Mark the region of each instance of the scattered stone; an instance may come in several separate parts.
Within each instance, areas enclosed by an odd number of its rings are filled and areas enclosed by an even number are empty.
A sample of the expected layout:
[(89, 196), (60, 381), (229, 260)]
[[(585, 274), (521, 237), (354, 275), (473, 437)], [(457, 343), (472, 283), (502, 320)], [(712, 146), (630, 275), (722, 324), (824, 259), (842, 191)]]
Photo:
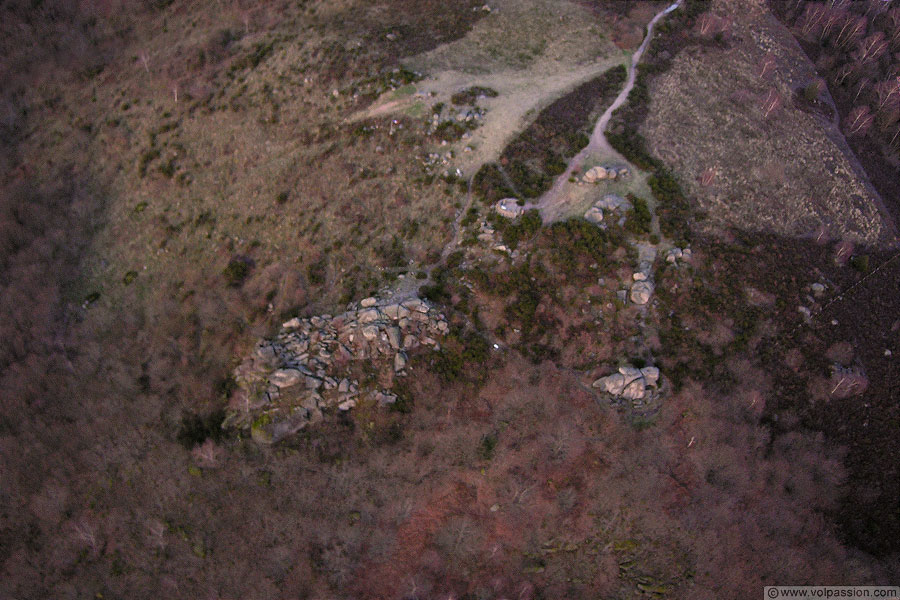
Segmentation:
[(635, 272), (632, 277), (634, 281), (646, 281), (648, 277), (645, 273), (641, 272)]
[(618, 290), (616, 294), (617, 294), (617, 299), (623, 303), (626, 303), (628, 294), (627, 290)]
[(811, 285), (811, 289), (815, 297), (821, 297), (825, 291), (825, 285), (817, 282)]
[(374, 397), (380, 407), (381, 406), (390, 405), (395, 403), (398, 398), (395, 394), (388, 392), (382, 391), (374, 393)]
[(360, 301), (360, 306), (364, 308), (369, 308), (375, 306), (377, 302), (376, 298), (372, 297), (368, 297)]
[(399, 372), (406, 368), (407, 362), (407, 358), (403, 352), (399, 352), (394, 355), (394, 368), (395, 372)]
[(282, 329), (296, 329), (300, 327), (301, 323), (300, 319), (295, 317), (286, 322), (282, 324)]

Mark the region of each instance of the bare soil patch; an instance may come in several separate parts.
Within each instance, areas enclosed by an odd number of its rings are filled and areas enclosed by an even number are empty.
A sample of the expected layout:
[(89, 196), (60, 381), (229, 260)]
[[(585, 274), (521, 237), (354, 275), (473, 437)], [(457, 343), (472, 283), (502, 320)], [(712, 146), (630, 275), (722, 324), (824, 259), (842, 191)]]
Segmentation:
[[(855, 163), (855, 157), (828, 136), (831, 123), (792, 107), (790, 101), (795, 89), (815, 79), (815, 71), (784, 30), (762, 6), (719, 5), (716, 9), (734, 19), (723, 46), (707, 45), (692, 47), (677, 54), (669, 71), (654, 80), (650, 93), (654, 100), (641, 130), (656, 154), (678, 171), (684, 186), (708, 214), (710, 227), (738, 224), (743, 228), (798, 236), (811, 235), (823, 228), (830, 234), (873, 244), (893, 240), (893, 226), (880, 207), (877, 195)], [(767, 60), (773, 61), (774, 68), (761, 75)], [(778, 106), (767, 108), (766, 99), (771, 97)]]

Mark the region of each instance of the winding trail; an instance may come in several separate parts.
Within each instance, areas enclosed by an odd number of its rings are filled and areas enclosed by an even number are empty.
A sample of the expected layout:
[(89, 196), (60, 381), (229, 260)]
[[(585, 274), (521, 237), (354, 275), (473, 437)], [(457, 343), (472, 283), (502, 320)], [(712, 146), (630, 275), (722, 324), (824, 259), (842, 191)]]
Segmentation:
[(652, 38), (653, 30), (658, 21), (681, 6), (684, 0), (678, 0), (654, 16), (647, 26), (647, 33), (642, 43), (632, 56), (625, 85), (610, 107), (598, 119), (587, 146), (578, 153), (570, 162), (565, 172), (558, 177), (551, 188), (534, 204), (528, 207), (539, 209), (546, 222), (559, 216), (559, 210), (566, 201), (568, 196), (569, 179), (583, 164), (589, 156), (598, 154), (612, 157), (621, 162), (626, 162), (620, 154), (613, 149), (607, 140), (605, 133), (613, 113), (626, 102), (636, 80), (637, 66)]
[[(613, 157), (620, 162), (628, 162), (611, 147), (605, 136), (605, 132), (613, 113), (626, 102), (636, 80), (636, 68), (651, 40), (654, 27), (662, 18), (680, 7), (684, 0), (678, 0), (654, 16), (647, 26), (647, 33), (641, 45), (632, 55), (625, 84), (615, 100), (597, 121), (587, 146), (583, 149), (570, 161), (565, 172), (556, 179), (553, 186), (536, 202), (525, 207), (540, 209), (544, 222), (549, 222), (560, 216), (568, 198), (569, 177), (578, 169), (590, 155), (601, 154)], [(444, 266), (449, 256), (460, 246), (462, 235), (461, 222), (473, 204), (472, 186), (474, 177), (470, 175), (466, 202), (456, 217), (453, 224), (453, 235), (443, 249), (439, 260), (426, 268), (427, 276), (422, 280), (408, 279), (396, 287), (390, 295), (389, 302), (397, 302), (417, 295), (420, 286), (433, 284), (432, 274), (436, 268)]]

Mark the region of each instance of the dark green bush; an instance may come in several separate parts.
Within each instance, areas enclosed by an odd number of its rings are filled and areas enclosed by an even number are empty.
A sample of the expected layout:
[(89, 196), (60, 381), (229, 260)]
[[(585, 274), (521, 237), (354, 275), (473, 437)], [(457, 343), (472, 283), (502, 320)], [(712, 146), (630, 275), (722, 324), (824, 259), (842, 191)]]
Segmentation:
[(206, 414), (187, 413), (183, 415), (181, 425), (175, 439), (185, 447), (189, 449), (201, 444), (208, 439), (219, 441), (225, 437), (222, 425), (226, 415), (224, 410), (219, 409)]
[(640, 235), (650, 233), (651, 229), (652, 216), (647, 203), (645, 200), (632, 194), (627, 196), (633, 207), (627, 217), (625, 228), (632, 233)]
[(494, 455), (498, 440), (495, 434), (489, 433), (482, 437), (477, 450), (478, 458), (484, 461), (488, 461), (492, 459)]
[(251, 267), (250, 261), (242, 257), (236, 257), (231, 259), (227, 265), (223, 270), (223, 274), (229, 287), (240, 287), (249, 274)]
[(321, 285), (325, 283), (327, 274), (327, 262), (324, 257), (319, 260), (311, 264), (307, 268), (307, 274), (310, 284), (315, 285)]
[(451, 102), (455, 105), (463, 105), (472, 104), (481, 96), (492, 98), (498, 96), (498, 92), (494, 89), (480, 86), (473, 86), (456, 93), (451, 96)]

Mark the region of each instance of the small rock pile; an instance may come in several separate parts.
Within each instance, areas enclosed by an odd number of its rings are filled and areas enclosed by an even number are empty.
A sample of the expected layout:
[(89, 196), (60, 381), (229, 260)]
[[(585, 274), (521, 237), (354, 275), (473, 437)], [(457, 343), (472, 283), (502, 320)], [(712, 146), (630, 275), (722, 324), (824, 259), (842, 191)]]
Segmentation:
[[(602, 198), (595, 202), (583, 217), (590, 222), (597, 224), (602, 223), (604, 216), (604, 211), (609, 212), (620, 211), (624, 213), (632, 208), (632, 204), (622, 197), (615, 194), (607, 194)], [(624, 224), (624, 215), (621, 220)]]
[(609, 394), (615, 399), (620, 398), (634, 402), (641, 401), (658, 394), (658, 386), (660, 375), (659, 369), (653, 366), (638, 368), (631, 366), (624, 366), (619, 368), (617, 373), (593, 381), (592, 387), (600, 389)]
[(594, 166), (587, 171), (582, 178), (582, 181), (586, 183), (595, 183), (604, 180), (614, 180), (627, 178), (630, 174), (629, 170), (625, 167), (603, 166)]
[(692, 257), (692, 252), (690, 248), (677, 248), (677, 247), (669, 250), (666, 255), (665, 262), (672, 264), (676, 264), (681, 261), (690, 262)]
[(639, 305), (644, 305), (648, 303), (655, 289), (655, 287), (651, 279), (652, 265), (648, 262), (642, 262), (638, 271), (632, 274), (633, 283), (631, 285), (629, 296), (633, 303)]
[(438, 339), (449, 333), (449, 325), (442, 314), (418, 298), (379, 306), (376, 298), (366, 298), (355, 308), (337, 316), (325, 315), (287, 321), (274, 339), (261, 341), (234, 372), (237, 388), (231, 399), (226, 425), (251, 429), (252, 438), (261, 443), (273, 443), (323, 419), (323, 409), (351, 410), (366, 395), (381, 405), (394, 403), (398, 397), (384, 390), (363, 390), (357, 380), (349, 376), (348, 365), (354, 361), (385, 359), (391, 362), (395, 376), (405, 376), (410, 351), (423, 346), (439, 349)]

